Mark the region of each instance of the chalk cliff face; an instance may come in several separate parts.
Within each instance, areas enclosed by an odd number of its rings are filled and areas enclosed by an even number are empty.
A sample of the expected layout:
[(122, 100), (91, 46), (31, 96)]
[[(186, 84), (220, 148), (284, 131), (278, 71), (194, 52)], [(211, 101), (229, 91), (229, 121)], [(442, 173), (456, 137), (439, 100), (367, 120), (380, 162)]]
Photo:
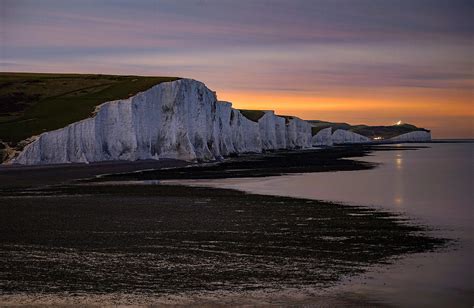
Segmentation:
[(337, 129), (332, 135), (332, 140), (334, 144), (351, 144), (364, 143), (368, 143), (372, 141), (368, 138), (359, 134), (350, 131), (339, 129)]
[(100, 105), (97, 109), (95, 116), (73, 124), (61, 129), (41, 134), (37, 140), (26, 147), (13, 162), (24, 164), (62, 163), (77, 162), (89, 162), (111, 160), (132, 160), (164, 157), (186, 159), (193, 159), (197, 158), (210, 159), (220, 155), (220, 140), (216, 140), (217, 127), (215, 119), (217, 115), (217, 103), (215, 95), (201, 83), (189, 80), (182, 80), (175, 82), (161, 84), (128, 99), (110, 102)]
[(266, 150), (270, 150), (286, 148), (286, 134), (285, 119), (281, 117), (276, 116), (273, 111), (266, 111), (264, 115), (258, 120), (259, 130), (260, 135), (262, 142), (262, 149)]
[(241, 114), (238, 110), (232, 109), (230, 123), (232, 134), (232, 142), (234, 143), (235, 153), (255, 152), (254, 153), (262, 152), (262, 143), (261, 138), (259, 132), (259, 127), (258, 123), (251, 121)]
[(207, 88), (203, 83), (188, 79), (182, 79), (177, 81), (159, 84), (128, 99), (108, 102), (98, 106), (94, 116), (67, 126), (61, 129), (41, 134), (20, 153), (12, 162), (22, 164), (46, 164), (116, 160), (127, 160), (172, 158), (188, 160), (214, 160), (233, 153), (258, 152), (265, 150), (292, 148), (303, 148), (311, 146), (311, 124), (297, 118), (287, 119), (277, 116), (272, 112), (267, 112), (257, 123), (249, 120), (227, 102), (218, 102), (214, 93)]
[(404, 134), (388, 139), (389, 142), (422, 142), (431, 141), (431, 133), (426, 131), (415, 131), (408, 133)]
[(333, 145), (332, 134), (332, 129), (333, 128), (329, 127), (321, 130), (315, 135), (312, 138), (312, 145), (315, 146), (331, 146)]
[(273, 111), (266, 111), (265, 113), (258, 121), (262, 143), (262, 149), (265, 150), (292, 149), (306, 148), (311, 147), (311, 125), (307, 122), (296, 117), (283, 117), (275, 115)]
[(307, 122), (296, 117), (286, 117), (286, 136), (287, 134), (286, 143), (286, 147), (289, 149), (293, 149), (308, 148), (312, 146), (311, 141), (312, 135), (311, 130), (312, 126)]
[[(339, 144), (370, 143), (370, 138), (345, 130), (339, 129), (333, 132), (331, 126), (321, 130), (313, 137), (311, 124), (296, 117), (275, 115), (273, 111), (265, 111), (262, 117), (255, 122), (245, 117), (239, 110), (233, 109), (231, 103), (218, 101), (215, 94), (202, 83), (191, 79), (182, 79), (172, 82), (162, 83), (127, 99), (108, 102), (97, 107), (93, 117), (69, 125), (61, 129), (44, 133), (38, 136), (15, 157), (10, 162), (22, 164), (46, 164), (92, 162), (112, 160), (129, 160), (171, 158), (187, 160), (210, 160), (219, 159), (230, 154), (251, 152), (256, 153), (268, 150), (308, 148), (314, 146), (328, 146)], [(386, 142), (431, 141), (431, 133), (424, 131), (415, 131), (388, 140)]]

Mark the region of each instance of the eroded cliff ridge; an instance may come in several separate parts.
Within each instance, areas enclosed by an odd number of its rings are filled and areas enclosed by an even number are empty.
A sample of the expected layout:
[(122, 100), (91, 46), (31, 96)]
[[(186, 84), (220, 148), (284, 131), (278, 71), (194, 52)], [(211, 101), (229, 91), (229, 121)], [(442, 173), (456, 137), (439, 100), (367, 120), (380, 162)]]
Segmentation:
[(296, 117), (282, 118), (269, 111), (257, 122), (248, 119), (238, 110), (232, 108), (230, 103), (217, 101), (216, 95), (201, 82), (189, 79), (181, 79), (176, 81), (159, 84), (130, 98), (105, 103), (97, 107), (94, 116), (59, 129), (41, 134), (32, 142), (25, 147), (12, 162), (22, 164), (44, 164), (105, 161), (110, 160), (127, 160), (173, 158), (187, 160), (212, 160), (236, 153), (259, 152), (263, 150), (304, 148), (311, 147), (311, 125)]
[[(302, 149), (314, 146), (330, 146), (334, 144), (363, 143), (373, 142), (370, 138), (348, 130), (341, 129), (325, 128), (314, 134), (313, 124), (293, 116), (278, 116), (272, 111), (259, 111), (255, 118), (249, 117), (245, 112), (233, 108), (230, 102), (218, 101), (216, 95), (201, 82), (190, 79), (180, 79), (175, 81), (162, 83), (126, 99), (107, 102), (98, 106), (91, 117), (71, 124), (63, 128), (43, 133), (35, 137), (9, 162), (28, 165), (37, 164), (82, 163), (115, 160), (133, 160), (168, 158), (187, 160), (215, 160), (229, 155), (250, 152), (256, 153), (269, 150), (288, 149)], [(390, 141), (426, 141), (431, 138), (429, 132), (423, 131), (400, 136)]]

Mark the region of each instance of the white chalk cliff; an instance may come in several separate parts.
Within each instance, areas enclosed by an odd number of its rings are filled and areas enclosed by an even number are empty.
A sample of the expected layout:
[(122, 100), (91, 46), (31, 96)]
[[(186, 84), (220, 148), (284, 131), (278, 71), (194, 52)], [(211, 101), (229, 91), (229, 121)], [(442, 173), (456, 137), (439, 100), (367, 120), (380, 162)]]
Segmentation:
[(372, 141), (369, 138), (359, 134), (346, 130), (341, 129), (337, 129), (332, 135), (332, 142), (335, 144), (352, 144), (365, 143), (369, 143)]
[(406, 133), (389, 139), (386, 141), (391, 142), (422, 142), (431, 141), (431, 133), (427, 131), (414, 131), (412, 132)]
[(312, 137), (312, 145), (315, 146), (331, 146), (333, 145), (332, 132), (332, 127), (329, 127), (322, 129), (313, 136)]
[(230, 103), (217, 101), (215, 94), (202, 83), (191, 79), (182, 79), (177, 81), (159, 84), (130, 98), (105, 103), (97, 107), (94, 116), (59, 129), (41, 134), (14, 159), (12, 163), (27, 164), (47, 164), (81, 162), (92, 162), (112, 160), (129, 160), (171, 158), (187, 160), (214, 160), (233, 153), (258, 152), (265, 150), (303, 148), (311, 147), (311, 124), (295, 117), (287, 119), (277, 116), (271, 111), (267, 112), (258, 122), (254, 122), (243, 116), (241, 112), (232, 108)]
[[(168, 158), (187, 160), (214, 160), (233, 154), (283, 149), (302, 149), (314, 146), (330, 146), (337, 144), (370, 143), (370, 138), (345, 130), (338, 129), (333, 132), (331, 127), (323, 129), (313, 136), (311, 124), (296, 117), (275, 115), (274, 111), (267, 111), (255, 122), (244, 116), (239, 110), (233, 109), (231, 103), (218, 101), (215, 94), (202, 83), (191, 79), (181, 79), (176, 81), (159, 84), (128, 99), (107, 102), (97, 107), (93, 116), (60, 129), (44, 133), (36, 137), (14, 158), (9, 162), (30, 165), (37, 164), (82, 163), (115, 160), (133, 160)], [(429, 132), (416, 131), (390, 139), (390, 142), (417, 141), (428, 141), (432, 139)]]

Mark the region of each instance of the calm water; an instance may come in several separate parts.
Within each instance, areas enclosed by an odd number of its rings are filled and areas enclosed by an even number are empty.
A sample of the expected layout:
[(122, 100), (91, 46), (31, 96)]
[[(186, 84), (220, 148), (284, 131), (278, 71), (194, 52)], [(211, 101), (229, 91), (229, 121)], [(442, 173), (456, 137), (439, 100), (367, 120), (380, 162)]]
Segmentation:
[(368, 274), (345, 282), (333, 291), (367, 297), (374, 300), (399, 306), (414, 307), (423, 305), (434, 307), (471, 307), (474, 303), (473, 267), (474, 259), (473, 213), (474, 199), (473, 193), (474, 183), (474, 142), (473, 143), (430, 144), (428, 148), (411, 151), (401, 151), (375, 152), (373, 156), (363, 158), (363, 160), (380, 163), (379, 167), (372, 170), (305, 174), (264, 178), (234, 179), (203, 181), (189, 181), (194, 185), (206, 185), (238, 189), (255, 193), (290, 196), (335, 201), (351, 204), (372, 206), (402, 213), (418, 222), (439, 230), (433, 233), (459, 240), (454, 249), (425, 254), (411, 255), (397, 261), (394, 265), (371, 269)]

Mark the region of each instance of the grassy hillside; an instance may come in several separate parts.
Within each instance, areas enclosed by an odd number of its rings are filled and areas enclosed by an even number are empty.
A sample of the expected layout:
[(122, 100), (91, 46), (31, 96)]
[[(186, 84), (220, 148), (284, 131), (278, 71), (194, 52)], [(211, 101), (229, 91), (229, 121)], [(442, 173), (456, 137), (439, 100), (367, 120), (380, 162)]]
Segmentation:
[(258, 121), (265, 113), (264, 111), (260, 110), (251, 110), (239, 109), (239, 110), (243, 116), (244, 116), (248, 119), (255, 122), (259, 122)]
[(370, 138), (381, 137), (384, 139), (392, 138), (396, 136), (415, 131), (430, 131), (424, 128), (420, 128), (410, 124), (399, 124), (401, 125), (383, 126), (375, 126), (359, 125), (351, 127), (351, 131), (366, 136)]
[(351, 125), (346, 123), (342, 123), (330, 122), (315, 120), (309, 120), (311, 121), (307, 121), (312, 125), (312, 134), (313, 136), (323, 129), (330, 127), (332, 127), (332, 131), (339, 129), (349, 130), (351, 127)]
[(328, 127), (332, 127), (334, 131), (338, 129), (342, 129), (351, 131), (370, 138), (381, 137), (384, 139), (388, 139), (399, 135), (415, 131), (430, 131), (424, 128), (420, 128), (410, 124), (404, 124), (388, 126), (379, 126), (357, 125), (351, 125), (347, 123), (338, 123), (328, 122), (316, 120), (309, 121), (313, 126), (312, 133), (314, 135), (321, 130)]
[(0, 140), (13, 144), (31, 136), (47, 131), (57, 129), (90, 116), (96, 106), (107, 101), (127, 98), (160, 83), (180, 79), (176, 77), (151, 77), (79, 74), (49, 74), (27, 73), (0, 73)]

